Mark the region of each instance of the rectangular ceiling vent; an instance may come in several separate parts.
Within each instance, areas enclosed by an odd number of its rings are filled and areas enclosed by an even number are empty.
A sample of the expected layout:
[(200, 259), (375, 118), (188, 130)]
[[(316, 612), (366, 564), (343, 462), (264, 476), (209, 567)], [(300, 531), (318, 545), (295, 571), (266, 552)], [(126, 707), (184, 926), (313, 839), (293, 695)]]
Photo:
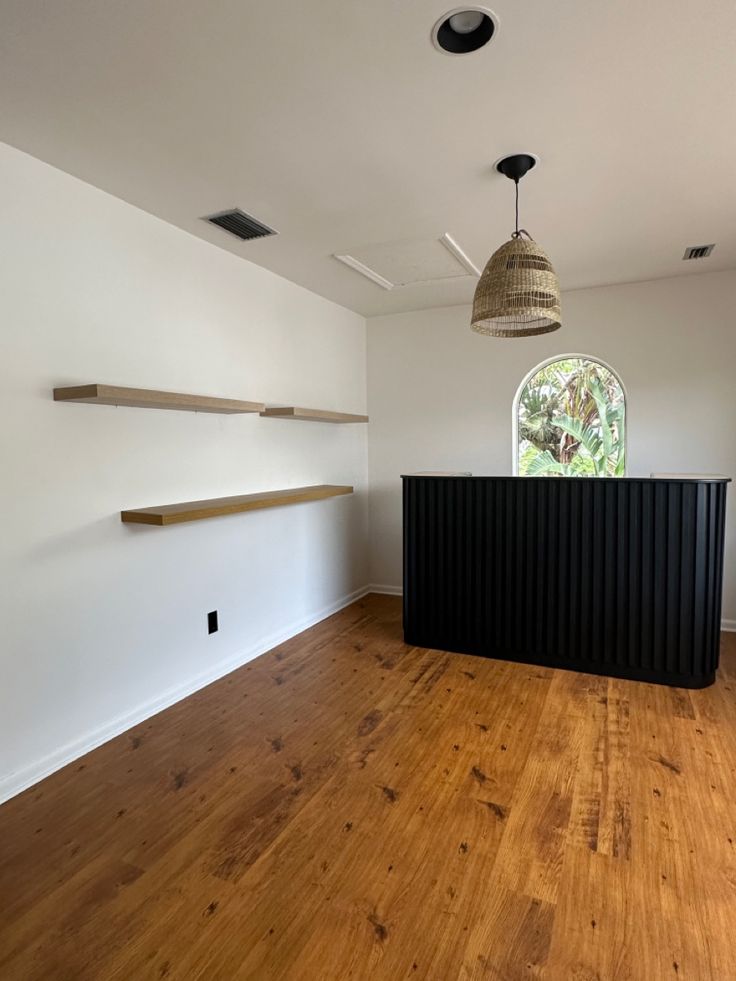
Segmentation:
[(687, 248), (682, 259), (686, 260), (701, 259), (710, 256), (715, 246), (715, 243), (711, 244), (691, 247)]
[(242, 240), (249, 240), (277, 234), (274, 230), (253, 218), (239, 209), (235, 208), (207, 216), (203, 219), (221, 228)]

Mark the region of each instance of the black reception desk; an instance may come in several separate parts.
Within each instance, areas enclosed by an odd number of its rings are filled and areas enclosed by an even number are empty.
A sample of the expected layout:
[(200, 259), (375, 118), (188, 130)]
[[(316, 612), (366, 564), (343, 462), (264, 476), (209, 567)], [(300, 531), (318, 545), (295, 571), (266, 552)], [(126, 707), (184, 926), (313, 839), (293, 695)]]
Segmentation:
[(652, 478), (549, 478), (404, 475), (403, 479), (404, 537), (404, 637), (411, 645), (693, 688), (711, 685), (718, 665), (727, 478), (672, 477)]

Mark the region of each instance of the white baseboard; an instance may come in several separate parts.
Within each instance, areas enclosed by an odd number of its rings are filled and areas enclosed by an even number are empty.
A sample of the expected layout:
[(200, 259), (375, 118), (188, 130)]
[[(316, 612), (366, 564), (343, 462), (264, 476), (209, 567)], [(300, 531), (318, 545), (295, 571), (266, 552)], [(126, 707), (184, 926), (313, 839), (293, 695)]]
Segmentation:
[(373, 587), (362, 587), (313, 614), (287, 627), (264, 638), (247, 650), (222, 661), (208, 670), (188, 680), (185, 684), (174, 687), (100, 727), (72, 741), (50, 754), (37, 760), (20, 770), (0, 778), (0, 804), (14, 796), (99, 746), (240, 667), (361, 598), (371, 591)]
[(721, 624), (721, 630), (728, 632), (736, 632), (736, 620), (730, 619), (722, 619)]

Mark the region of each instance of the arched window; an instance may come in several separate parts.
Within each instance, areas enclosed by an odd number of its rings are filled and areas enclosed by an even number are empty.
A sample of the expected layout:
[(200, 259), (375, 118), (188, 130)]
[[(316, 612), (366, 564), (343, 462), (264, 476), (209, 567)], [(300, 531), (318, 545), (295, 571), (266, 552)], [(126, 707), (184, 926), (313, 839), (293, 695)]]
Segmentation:
[(584, 355), (568, 355), (550, 360), (536, 367), (522, 383), (514, 403), (514, 473), (524, 476), (581, 476), (616, 477), (625, 475), (625, 394), (621, 381), (609, 366)]

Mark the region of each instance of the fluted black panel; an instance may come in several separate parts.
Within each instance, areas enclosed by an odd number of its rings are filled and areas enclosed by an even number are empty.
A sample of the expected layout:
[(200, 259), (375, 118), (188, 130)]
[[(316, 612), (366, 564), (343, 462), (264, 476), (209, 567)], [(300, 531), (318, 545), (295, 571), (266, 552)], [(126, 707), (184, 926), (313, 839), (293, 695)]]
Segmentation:
[(690, 687), (703, 687), (713, 682), (718, 663), (725, 514), (727, 481), (568, 478), (404, 477), (404, 632), (409, 644)]

